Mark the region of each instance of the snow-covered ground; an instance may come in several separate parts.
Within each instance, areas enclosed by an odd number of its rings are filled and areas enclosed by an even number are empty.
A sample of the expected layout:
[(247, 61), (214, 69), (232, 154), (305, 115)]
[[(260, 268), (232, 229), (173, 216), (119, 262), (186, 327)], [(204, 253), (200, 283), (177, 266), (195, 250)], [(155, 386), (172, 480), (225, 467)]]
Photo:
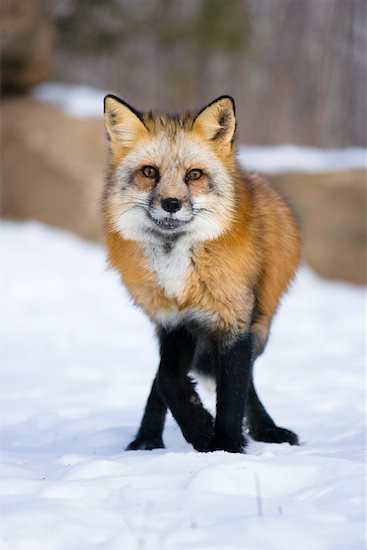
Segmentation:
[[(123, 452), (135, 433), (158, 360), (152, 327), (139, 311), (131, 306), (115, 274), (105, 270), (104, 249), (63, 232), (32, 222), (19, 224), (2, 221), (1, 228), (1, 422), (1, 550), (159, 550), (163, 549), (280, 550), (359, 550), (364, 548), (364, 431), (365, 294), (363, 288), (321, 280), (304, 267), (275, 320), (271, 342), (256, 368), (258, 391), (277, 422), (298, 432), (302, 443), (300, 447), (250, 442), (247, 455), (235, 455), (219, 452), (199, 455), (187, 444), (170, 416), (165, 433), (166, 450)], [(213, 406), (212, 399), (204, 395), (209, 407)]]
[[(295, 171), (302, 172), (313, 172), (343, 170), (358, 168), (367, 169), (367, 150), (363, 148), (353, 147), (342, 149), (322, 149), (314, 147), (304, 147), (289, 145), (282, 145), (277, 147), (255, 146), (240, 146), (239, 151), (239, 160), (248, 170), (258, 170), (266, 174), (282, 173)], [(103, 114), (103, 97), (112, 91), (104, 91), (85, 86), (52, 82), (39, 85), (32, 90), (32, 95), (35, 99), (55, 105), (69, 116), (79, 118), (100, 118)]]

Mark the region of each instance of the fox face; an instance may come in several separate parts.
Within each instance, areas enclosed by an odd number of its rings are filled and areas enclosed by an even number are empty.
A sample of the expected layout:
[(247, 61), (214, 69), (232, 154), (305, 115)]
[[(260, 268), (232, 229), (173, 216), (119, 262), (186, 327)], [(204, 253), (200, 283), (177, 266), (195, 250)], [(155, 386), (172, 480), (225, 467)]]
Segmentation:
[(185, 234), (196, 240), (215, 239), (227, 229), (233, 217), (235, 196), (233, 179), (235, 167), (235, 151), (233, 142), (236, 122), (233, 99), (226, 96), (219, 98), (195, 115), (189, 114), (178, 116), (140, 113), (116, 97), (110, 95), (105, 98), (105, 121), (109, 146), (109, 171), (104, 200), (105, 217), (110, 228), (119, 232), (125, 239), (145, 240), (150, 236), (163, 238)]

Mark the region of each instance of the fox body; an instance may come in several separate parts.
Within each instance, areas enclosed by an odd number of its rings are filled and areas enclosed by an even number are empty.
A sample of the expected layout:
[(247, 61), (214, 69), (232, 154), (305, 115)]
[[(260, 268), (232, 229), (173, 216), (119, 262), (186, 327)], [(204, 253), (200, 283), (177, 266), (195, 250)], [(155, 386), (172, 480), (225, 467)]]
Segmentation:
[[(105, 122), (107, 131), (109, 160), (103, 208), (109, 264), (118, 271), (131, 296), (157, 326), (161, 358), (138, 434), (128, 449), (151, 449), (163, 446), (162, 434), (167, 407), (171, 410), (187, 441), (200, 451), (220, 449), (240, 453), (246, 445), (242, 427), (245, 416), (251, 437), (265, 441), (297, 443), (297, 436), (289, 430), (277, 427), (259, 400), (253, 382), (253, 363), (266, 345), (270, 325), (280, 299), (294, 275), (301, 257), (297, 226), (289, 208), (267, 181), (256, 175), (243, 172), (237, 164), (234, 137), (236, 123), (233, 99), (228, 96), (219, 98), (198, 113), (174, 116), (139, 112), (114, 96), (106, 96), (105, 101)], [(204, 409), (189, 372), (207, 375), (216, 382), (217, 408), (215, 419)]]

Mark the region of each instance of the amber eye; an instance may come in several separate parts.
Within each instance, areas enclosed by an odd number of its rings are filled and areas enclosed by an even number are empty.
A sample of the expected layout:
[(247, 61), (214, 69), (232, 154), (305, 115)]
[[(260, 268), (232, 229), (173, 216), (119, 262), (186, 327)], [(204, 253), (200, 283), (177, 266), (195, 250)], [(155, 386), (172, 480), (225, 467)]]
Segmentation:
[(202, 170), (198, 169), (191, 169), (187, 174), (186, 178), (192, 181), (197, 180), (201, 178), (203, 174)]
[(148, 165), (149, 166), (144, 166), (141, 170), (142, 174), (146, 177), (152, 179), (156, 179), (158, 175), (158, 170), (156, 167)]

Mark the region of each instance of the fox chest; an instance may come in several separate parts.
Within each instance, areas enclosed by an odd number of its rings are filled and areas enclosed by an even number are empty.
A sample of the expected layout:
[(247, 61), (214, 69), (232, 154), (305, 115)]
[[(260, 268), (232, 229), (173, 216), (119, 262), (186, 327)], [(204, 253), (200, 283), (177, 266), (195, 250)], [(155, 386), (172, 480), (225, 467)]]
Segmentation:
[(144, 246), (145, 265), (152, 274), (156, 281), (157, 287), (162, 290), (168, 300), (178, 301), (182, 301), (184, 297), (193, 271), (192, 254), (190, 243), (186, 242), (181, 242), (174, 245), (170, 243), (150, 243)]
[(191, 243), (182, 241), (174, 245), (170, 244), (152, 243), (141, 245), (140, 254), (136, 256), (134, 263), (130, 257), (123, 264), (128, 267), (134, 265), (133, 272), (122, 272), (124, 281), (130, 293), (138, 305), (157, 323), (167, 327), (172, 327), (183, 322), (193, 321), (206, 326), (215, 324), (217, 317), (210, 304), (203, 304), (203, 296), (192, 296), (191, 289), (200, 287), (200, 283), (198, 283), (197, 268), (193, 259), (193, 251)]
[(124, 264), (131, 267), (130, 273), (122, 273), (125, 284), (135, 301), (153, 321), (168, 328), (184, 323), (194, 323), (210, 331), (236, 331), (247, 327), (253, 305), (253, 299), (237, 283), (225, 267), (225, 262), (213, 259), (212, 254), (207, 254), (199, 248), (194, 248), (189, 242), (178, 242), (175, 247), (159, 244), (143, 244), (138, 255), (127, 258)]

